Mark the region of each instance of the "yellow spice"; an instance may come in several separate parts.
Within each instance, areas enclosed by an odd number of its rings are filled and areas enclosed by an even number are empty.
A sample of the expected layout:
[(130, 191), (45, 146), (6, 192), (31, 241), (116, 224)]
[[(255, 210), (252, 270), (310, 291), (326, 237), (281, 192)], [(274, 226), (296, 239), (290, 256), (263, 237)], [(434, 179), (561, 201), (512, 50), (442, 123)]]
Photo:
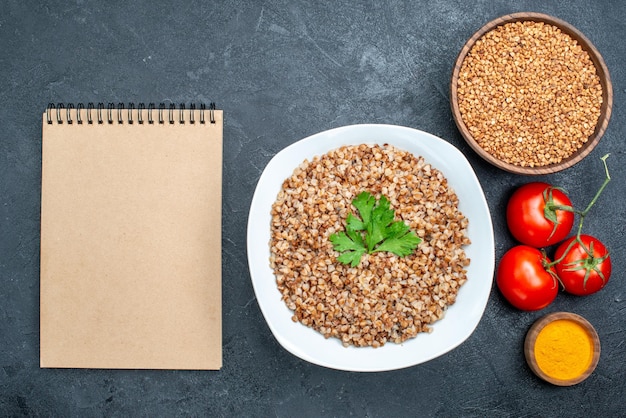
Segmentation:
[(587, 331), (579, 324), (570, 320), (562, 319), (548, 324), (539, 333), (536, 341), (534, 350), (537, 363), (540, 369), (548, 375), (555, 379), (566, 380), (578, 377), (585, 372), (591, 363), (593, 355), (593, 343)]

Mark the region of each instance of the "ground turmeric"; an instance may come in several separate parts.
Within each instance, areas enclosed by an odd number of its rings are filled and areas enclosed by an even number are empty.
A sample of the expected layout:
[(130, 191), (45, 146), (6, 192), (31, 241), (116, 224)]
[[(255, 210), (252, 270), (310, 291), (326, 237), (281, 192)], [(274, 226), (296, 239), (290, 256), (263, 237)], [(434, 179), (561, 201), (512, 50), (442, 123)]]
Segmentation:
[(573, 321), (565, 319), (561, 319), (552, 322), (545, 326), (539, 333), (536, 340), (534, 350), (536, 361), (539, 368), (549, 376), (555, 379), (566, 380), (578, 377), (586, 371), (592, 362), (594, 345), (591, 337), (585, 328)]

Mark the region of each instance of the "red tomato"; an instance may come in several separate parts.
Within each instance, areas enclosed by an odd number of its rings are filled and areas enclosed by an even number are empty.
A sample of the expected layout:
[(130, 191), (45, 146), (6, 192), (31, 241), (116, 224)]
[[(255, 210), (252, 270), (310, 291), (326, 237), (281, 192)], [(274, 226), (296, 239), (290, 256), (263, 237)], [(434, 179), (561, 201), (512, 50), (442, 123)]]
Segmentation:
[(547, 271), (543, 264), (550, 262), (540, 250), (524, 245), (518, 245), (506, 252), (500, 261), (496, 276), (496, 283), (503, 296), (516, 308), (529, 311), (542, 309), (547, 306), (556, 298), (559, 288), (554, 270)]
[(506, 214), (508, 227), (514, 238), (523, 244), (538, 248), (549, 246), (558, 243), (567, 237), (572, 228), (574, 221), (574, 213), (570, 211), (559, 209), (564, 206), (572, 207), (571, 201), (563, 191), (546, 183), (532, 182), (522, 186), (515, 191), (508, 202)]
[(555, 266), (556, 271), (563, 285), (566, 292), (579, 296), (588, 295), (596, 292), (603, 288), (609, 280), (612, 268), (611, 261), (608, 250), (600, 240), (588, 235), (580, 235), (580, 241), (576, 241), (576, 237), (573, 237), (560, 244), (555, 253), (555, 260), (559, 260), (567, 252), (564, 258), (558, 262)]

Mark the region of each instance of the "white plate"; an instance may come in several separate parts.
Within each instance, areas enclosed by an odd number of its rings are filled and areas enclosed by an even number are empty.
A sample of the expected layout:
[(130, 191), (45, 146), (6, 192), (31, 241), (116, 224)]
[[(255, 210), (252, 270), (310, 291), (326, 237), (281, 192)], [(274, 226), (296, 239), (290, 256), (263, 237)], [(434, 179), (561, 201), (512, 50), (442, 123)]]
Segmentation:
[[(287, 147), (272, 158), (259, 179), (251, 204), (248, 221), (247, 246), (249, 269), (257, 300), (268, 325), (278, 342), (291, 353), (309, 362), (334, 369), (367, 372), (391, 370), (419, 364), (440, 356), (458, 346), (470, 336), (478, 324), (485, 309), (492, 285), (494, 266), (494, 238), (490, 214), (482, 189), (472, 168), (461, 152), (447, 142), (430, 134), (410, 128), (387, 125), (353, 125), (322, 132), (301, 140)], [(471, 261), (467, 274), (468, 280), (460, 289), (455, 304), (448, 309), (444, 318), (434, 324), (432, 333), (423, 333), (401, 344), (389, 343), (380, 348), (343, 346), (337, 338), (325, 339), (319, 332), (291, 320), (293, 314), (281, 299), (269, 261), (271, 208), (284, 180), (292, 175), (294, 169), (304, 161), (344, 145), (362, 144), (387, 143), (420, 156), (444, 174), (459, 198), (459, 208), (469, 220), (468, 234), (472, 243), (464, 249)]]

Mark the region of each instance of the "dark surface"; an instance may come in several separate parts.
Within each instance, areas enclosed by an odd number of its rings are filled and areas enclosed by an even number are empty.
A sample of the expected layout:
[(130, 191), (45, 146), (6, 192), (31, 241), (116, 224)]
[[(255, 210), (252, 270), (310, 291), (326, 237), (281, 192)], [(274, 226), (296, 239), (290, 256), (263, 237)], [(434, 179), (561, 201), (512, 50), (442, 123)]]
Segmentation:
[[(139, 6), (106, 2), (2, 2), (0, 17), (0, 365), (0, 415), (147, 416), (170, 415), (249, 416), (622, 416), (626, 382), (626, 292), (624, 270), (625, 179), (624, 138), (626, 3), (618, 1), (592, 2), (582, 0), (563, 2), (503, 1), (331, 2), (323, 6), (304, 1), (226, 1), (186, 4), (139, 2)], [(577, 206), (587, 205), (602, 181), (601, 155), (612, 152), (609, 163), (613, 180), (587, 220), (585, 230), (603, 239), (613, 254), (614, 274), (605, 290), (583, 299), (560, 294), (555, 303), (541, 312), (521, 312), (509, 307), (494, 287), (483, 318), (473, 335), (455, 350), (425, 364), (396, 371), (366, 374), (335, 371), (304, 362), (279, 346), (264, 321), (253, 292), (246, 261), (246, 224), (249, 205), (259, 176), (271, 157), (290, 143), (323, 130), (355, 123), (387, 123), (417, 128), (439, 136), (462, 150), (476, 171), (486, 195), (494, 222), (497, 260), (513, 244), (502, 213), (513, 187), (535, 179), (511, 175), (487, 165), (464, 143), (453, 122), (449, 108), (448, 85), (453, 63), (466, 38), (490, 19), (516, 11), (544, 12), (568, 21), (587, 35), (603, 55), (612, 76), (615, 96), (613, 116), (605, 136), (589, 157), (568, 171), (538, 178), (566, 187)], [(223, 210), (223, 370), (214, 371), (39, 370), (39, 233), (41, 162), (41, 114), (48, 102), (80, 102), (216, 102), (225, 112)], [(596, 371), (587, 381), (570, 388), (552, 387), (533, 376), (523, 358), (523, 339), (530, 325), (544, 313), (563, 310), (578, 313), (595, 325), (602, 342), (602, 355)]]

